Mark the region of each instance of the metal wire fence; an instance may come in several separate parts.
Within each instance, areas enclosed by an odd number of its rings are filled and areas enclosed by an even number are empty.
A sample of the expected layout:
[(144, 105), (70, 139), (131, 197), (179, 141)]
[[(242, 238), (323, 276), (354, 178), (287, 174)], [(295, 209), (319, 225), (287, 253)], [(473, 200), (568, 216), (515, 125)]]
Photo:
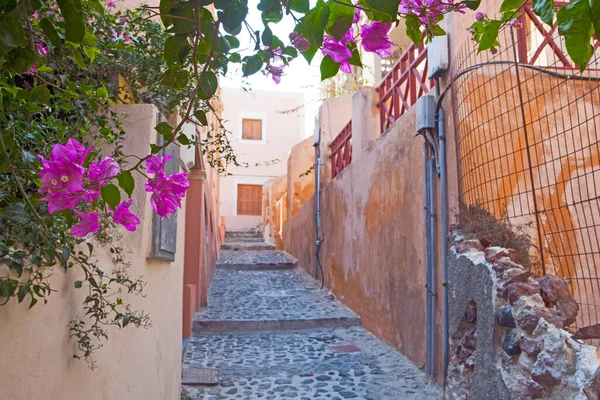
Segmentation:
[(500, 47), (494, 52), (479, 53), (470, 45), (458, 54), (458, 78), (454, 81), (453, 92), (455, 103), (460, 194), (463, 203), (483, 207), (498, 219), (509, 219), (511, 223), (525, 227), (537, 246), (531, 252), (537, 272), (553, 274), (568, 279), (569, 287), (581, 307), (576, 327), (600, 323), (600, 69), (600, 52), (597, 47), (587, 70), (581, 74), (567, 56), (564, 44), (555, 30), (545, 28), (526, 12), (520, 20), (521, 28), (504, 28), (499, 35)]

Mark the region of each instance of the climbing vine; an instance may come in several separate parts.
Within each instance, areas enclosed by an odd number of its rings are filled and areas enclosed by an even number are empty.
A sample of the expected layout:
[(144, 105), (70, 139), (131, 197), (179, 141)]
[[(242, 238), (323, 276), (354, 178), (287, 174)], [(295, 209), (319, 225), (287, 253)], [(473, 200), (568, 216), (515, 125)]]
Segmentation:
[[(41, 300), (46, 303), (53, 292), (48, 279), (54, 269), (77, 270), (74, 287), (86, 291), (82, 315), (68, 326), (78, 345), (77, 357), (87, 359), (93, 367), (93, 353), (107, 337), (106, 326), (149, 326), (149, 316), (128, 306), (122, 293), (140, 294), (144, 286), (142, 279), (129, 277), (126, 251), (117, 245), (119, 236), (136, 229), (140, 219), (128, 209), (135, 189), (150, 192), (152, 208), (163, 217), (178, 209), (189, 185), (185, 172), (169, 175), (162, 169), (168, 159), (156, 155), (169, 145), (199, 146), (212, 167), (222, 171), (228, 163), (242, 165), (233, 152), (215, 104), (219, 77), (227, 74), (231, 64), (240, 64), (244, 77), (262, 73), (277, 83), (286, 78), (287, 65), (300, 56), (310, 63), (318, 52), (322, 52), (321, 79), (362, 66), (359, 49), (388, 57), (393, 44), (387, 35), (394, 24), (403, 18), (408, 36), (416, 43), (445, 33), (439, 25), (446, 13), (477, 9), (480, 1), (364, 0), (319, 0), (311, 8), (309, 0), (259, 0), (262, 27), (252, 26), (247, 20), (248, 0), (161, 0), (159, 7), (146, 6), (134, 11), (117, 12), (113, 0), (0, 0), (0, 298), (4, 304), (14, 298), (33, 307)], [(145, 158), (124, 154), (122, 144), (125, 134), (120, 117), (111, 106), (121, 102), (152, 103), (178, 123), (160, 122), (155, 129), (163, 137), (162, 145), (151, 145)], [(589, 59), (593, 31), (600, 26), (600, 0), (576, 0), (558, 10), (559, 33), (564, 36), (569, 54), (582, 69)], [(501, 7), (502, 17), (497, 20), (479, 14), (472, 30), (481, 51), (497, 46), (498, 29), (514, 22), (524, 1), (506, 0)], [(546, 0), (534, 1), (534, 11), (548, 24), (554, 20), (554, 2)], [(94, 246), (103, 246), (112, 252), (114, 266), (109, 270), (101, 269), (95, 259)], [(295, 27), (288, 37), (278, 38), (270, 28), (285, 18), (293, 20)], [(189, 122), (204, 127), (208, 134), (199, 138), (186, 136), (182, 127)], [(134, 174), (142, 174), (146, 180), (145, 188), (135, 188)], [(239, 42), (243, 31), (250, 35), (251, 45)]]

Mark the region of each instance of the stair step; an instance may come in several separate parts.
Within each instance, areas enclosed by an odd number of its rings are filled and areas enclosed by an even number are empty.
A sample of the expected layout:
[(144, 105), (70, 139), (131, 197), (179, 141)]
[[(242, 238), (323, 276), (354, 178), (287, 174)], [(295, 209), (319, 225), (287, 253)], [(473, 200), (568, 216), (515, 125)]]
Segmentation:
[(263, 242), (227, 242), (221, 245), (221, 250), (247, 250), (266, 251), (271, 250), (271, 251), (276, 249), (275, 245), (269, 243)]
[(241, 243), (239, 242), (248, 243), (259, 243), (264, 242), (264, 238), (262, 236), (260, 237), (252, 238), (226, 237), (225, 239), (225, 243)]
[(344, 328), (362, 325), (359, 317), (333, 317), (332, 318), (298, 319), (249, 320), (194, 320), (193, 325), (193, 336), (210, 333), (224, 333), (268, 331), (287, 331), (291, 330), (295, 331), (316, 329), (319, 328)]
[(297, 267), (298, 261), (286, 252), (273, 250), (269, 251), (263, 250), (222, 250), (219, 259), (216, 264), (216, 267), (222, 269), (247, 270), (252, 270), (256, 271), (267, 270), (293, 269)]

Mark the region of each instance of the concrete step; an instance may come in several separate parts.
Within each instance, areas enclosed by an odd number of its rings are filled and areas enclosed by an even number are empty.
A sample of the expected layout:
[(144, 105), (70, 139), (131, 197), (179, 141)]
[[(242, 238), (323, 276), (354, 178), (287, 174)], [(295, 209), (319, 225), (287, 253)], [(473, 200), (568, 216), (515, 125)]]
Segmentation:
[(221, 250), (219, 259), (216, 264), (216, 269), (251, 270), (256, 271), (293, 269), (297, 267), (298, 261), (286, 252), (280, 251), (250, 250)]
[(227, 242), (221, 245), (221, 250), (246, 250), (265, 251), (272, 250), (270, 251), (276, 250), (275, 245), (269, 243), (263, 242)]
[(346, 307), (326, 290), (321, 290), (320, 285), (300, 269), (288, 270), (261, 270), (257, 271), (226, 269), (217, 269), (209, 293), (209, 306), (197, 313), (194, 319), (193, 331), (194, 335), (221, 332), (237, 333), (259, 331), (291, 331), (321, 328), (337, 328), (361, 325), (359, 317)]
[(260, 237), (248, 238), (240, 237), (242, 238), (236, 237), (226, 237), (225, 239), (225, 243), (241, 243), (239, 242), (248, 243), (259, 243), (264, 242), (264, 238), (262, 236)]
[(263, 235), (262, 231), (250, 230), (230, 230), (225, 232), (225, 237), (228, 238), (263, 238)]

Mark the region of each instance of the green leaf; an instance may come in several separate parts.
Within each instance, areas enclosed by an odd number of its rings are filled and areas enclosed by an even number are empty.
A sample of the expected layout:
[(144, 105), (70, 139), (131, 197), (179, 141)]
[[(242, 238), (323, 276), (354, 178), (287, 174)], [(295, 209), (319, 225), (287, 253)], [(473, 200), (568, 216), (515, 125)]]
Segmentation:
[(421, 23), (418, 16), (414, 14), (409, 14), (405, 16), (406, 30), (406, 34), (417, 47), (422, 40), (423, 34), (420, 29), (421, 27)]
[(324, 80), (334, 76), (339, 72), (340, 65), (334, 61), (328, 54), (323, 59), (320, 66), (321, 76), (321, 81), (325, 81)]
[[(371, 10), (379, 11), (383, 13), (383, 19), (388, 22), (395, 21), (397, 18), (400, 0), (364, 0)], [(380, 14), (378, 20), (382, 19)]]
[[(0, 55), (7, 53), (12, 49), (20, 45), (25, 39), (25, 31), (23, 27), (23, 20), (30, 17), (33, 13), (35, 11), (41, 7), (41, 2), (38, 0), (23, 0), (18, 2), (12, 2), (13, 7), (9, 12), (0, 14)], [(4, 9), (10, 2), (4, 1), (0, 3), (0, 10)]]
[(119, 186), (127, 194), (130, 199), (135, 188), (135, 181), (130, 171), (125, 171), (118, 175), (117, 178)]
[(264, 30), (262, 34), (262, 43), (266, 46), (267, 46), (271, 47), (273, 40), (273, 34), (270, 28), (267, 25)]
[(81, 0), (57, 0), (58, 5), (64, 18), (66, 35), (65, 36), (65, 40), (77, 43), (83, 41), (85, 34), (85, 30), (86, 22)]
[(259, 71), (263, 66), (264, 60), (257, 54), (245, 58), (245, 62), (242, 67), (243, 75), (244, 77), (252, 75)]
[(98, 40), (96, 36), (88, 32), (86, 32), (83, 39), (83, 43), (89, 46), (94, 47), (98, 44)]
[(155, 130), (164, 138), (165, 138), (169, 137), (172, 133), (173, 127), (167, 122), (163, 122), (165, 121), (159, 123), (159, 124), (155, 126)]
[(195, 10), (192, 5), (187, 5), (183, 3), (179, 3), (178, 6), (170, 9), (170, 14), (175, 17), (180, 17), (178, 18), (172, 18), (172, 23), (173, 27), (169, 30), (175, 33), (182, 34), (188, 33), (196, 30), (197, 27)]
[(30, 310), (38, 301), (35, 297), (31, 296), (31, 301), (29, 307)]
[(268, 23), (277, 23), (281, 21), (283, 17), (283, 11), (282, 6), (280, 0), (260, 0), (257, 6), (258, 10), (262, 11), (261, 15), (263, 23), (266, 27)]
[(591, 0), (591, 14), (592, 24), (597, 38), (600, 37), (600, 0)]
[(197, 110), (193, 115), (199, 121), (201, 125), (206, 126), (208, 125), (207, 117), (205, 112), (202, 110)]
[(121, 197), (119, 189), (113, 184), (108, 184), (100, 189), (101, 194), (102, 198), (105, 202), (107, 204), (114, 209), (121, 201)]
[(28, 293), (26, 286), (22, 285), (20, 286), (19, 287), (17, 296), (18, 302), (19, 303), (21, 303), (24, 299), (25, 297)]
[(304, 14), (308, 12), (310, 8), (310, 1), (308, 0), (291, 0), (289, 3), (289, 8), (293, 11), (299, 12)]
[(96, 55), (96, 54), (99, 50), (93, 47), (85, 46), (84, 45), (83, 50), (84, 52), (90, 60), (90, 62), (94, 62)]
[(350, 64), (361, 68), (363, 67), (360, 55), (360, 53), (356, 45), (352, 42), (349, 47), (351, 49), (352, 53), (352, 57), (347, 60)]
[(162, 147), (158, 145), (154, 144), (152, 144), (150, 145), (151, 149), (151, 154), (154, 155), (158, 153), (162, 150)]
[(240, 42), (235, 36), (229, 35), (225, 35), (225, 39), (229, 42), (230, 46), (230, 48), (236, 48), (240, 47)]
[(181, 134), (177, 137), (177, 141), (181, 144), (185, 146), (189, 146), (191, 143), (188, 137), (184, 134)]
[(74, 287), (78, 289), (82, 287), (82, 281), (78, 281), (80, 280), (74, 282)]
[(503, 12), (512, 11), (518, 8), (523, 2), (523, 0), (504, 0), (500, 7), (499, 12)]
[(198, 98), (203, 100), (207, 100), (211, 98), (216, 92), (218, 88), (218, 80), (215, 74), (210, 71), (205, 71), (200, 76), (200, 88), (198, 92)]
[(324, 33), (326, 27), (329, 21), (330, 7), (325, 4), (323, 0), (318, 0), (317, 5), (305, 15), (304, 20), (305, 32), (312, 45), (319, 47), (322, 45)]
[(560, 8), (557, 13), (557, 21), (559, 34), (564, 36), (568, 54), (579, 67), (582, 72), (584, 70), (593, 53), (593, 46), (590, 44), (592, 28), (592, 10), (588, 0), (575, 0)]
[(160, 17), (163, 24), (165, 28), (169, 28), (173, 25), (173, 21), (171, 17), (171, 8), (174, 4), (179, 2), (179, 0), (160, 0), (159, 7)]
[(248, 13), (248, 9), (247, 0), (215, 0), (214, 4), (215, 8), (219, 10), (217, 14), (219, 20), (222, 24), (227, 33), (232, 33), (241, 27), (242, 22), (244, 21)]
[(55, 47), (59, 47), (62, 46), (62, 40), (57, 31), (52, 21), (48, 18), (43, 18), (40, 22), (40, 26), (46, 36)]
[(343, 38), (346, 33), (352, 26), (354, 15), (354, 8), (352, 2), (349, 0), (338, 0), (338, 2), (329, 3), (330, 14), (328, 23), (325, 29), (327, 33), (339, 40)]
[(190, 75), (188, 71), (176, 68), (171, 68), (164, 72), (160, 82), (166, 86), (176, 89), (183, 89), (189, 84)]
[(478, 53), (483, 51), (499, 45), (499, 43), (497, 39), (499, 30), (502, 25), (502, 22), (497, 20), (490, 20), (489, 22), (485, 23), (481, 37), (479, 42)]
[(467, 7), (468, 8), (472, 10), (477, 10), (479, 7), (481, 3), (481, 0), (466, 0), (465, 3)]
[(75, 62), (81, 69), (86, 69), (85, 64), (82, 56), (78, 49), (71, 48), (72, 52), (73, 58)]
[(538, 15), (542, 21), (551, 26), (553, 25), (554, 11), (554, 0), (533, 0), (532, 5), (533, 5), (532, 9), (536, 15)]
[[(188, 36), (184, 34), (179, 34), (168, 37), (166, 40), (165, 39), (163, 56), (166, 64), (170, 67), (177, 63), (183, 64), (183, 62), (191, 50), (192, 47), (189, 44), (188, 40)], [(207, 53), (210, 52), (210, 45)]]

